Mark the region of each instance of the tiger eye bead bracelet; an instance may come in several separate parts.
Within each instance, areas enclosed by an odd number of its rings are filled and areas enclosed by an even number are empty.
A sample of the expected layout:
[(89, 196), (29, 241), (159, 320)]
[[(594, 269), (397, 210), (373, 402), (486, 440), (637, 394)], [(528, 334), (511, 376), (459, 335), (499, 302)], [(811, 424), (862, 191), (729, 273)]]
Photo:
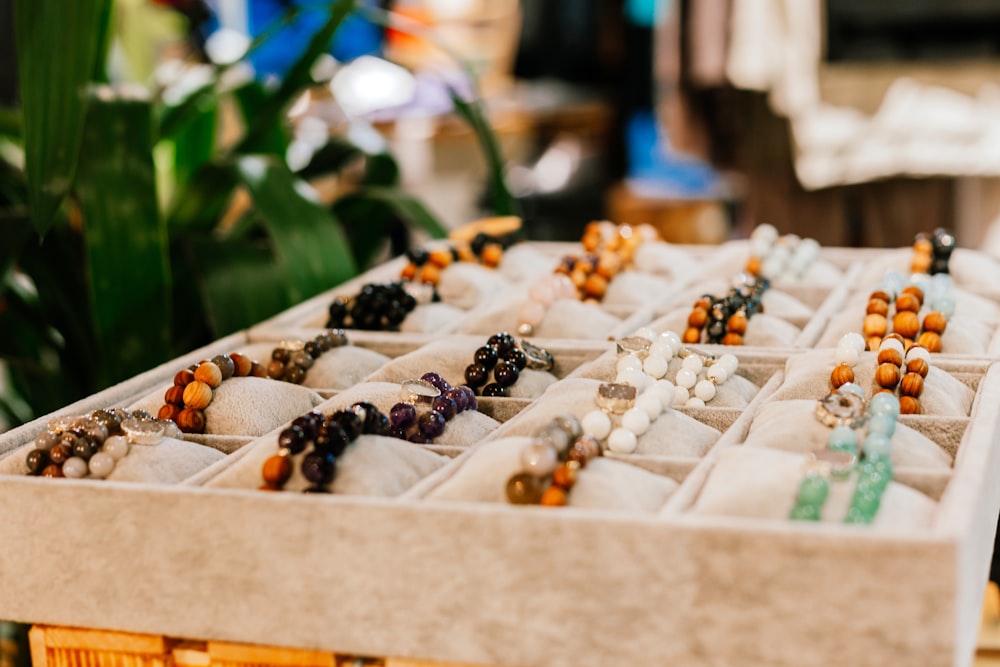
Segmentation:
[(29, 475), (49, 477), (86, 478), (104, 479), (111, 474), (119, 461), (129, 453), (130, 445), (154, 445), (164, 437), (182, 437), (174, 422), (156, 420), (143, 410), (131, 411), (119, 408), (98, 410), (82, 417), (61, 417), (50, 421), (45, 431), (36, 436), (33, 450), (28, 453), (25, 462)]
[(568, 502), (568, 497), (578, 478), (579, 471), (595, 458), (601, 456), (601, 448), (596, 439), (583, 433), (580, 422), (570, 415), (562, 415), (537, 431), (531, 443), (525, 446), (520, 453), (521, 471), (510, 477), (506, 483), (504, 492), (510, 504), (553, 506), (565, 506)]
[(344, 330), (330, 329), (319, 334), (312, 340), (304, 343), (300, 341), (283, 343), (273, 350), (267, 368), (267, 373), (270, 378), (300, 385), (304, 380), (308, 371), (323, 353), (337, 347), (341, 347), (349, 344)]
[(770, 287), (770, 281), (766, 277), (741, 274), (734, 280), (735, 284), (723, 298), (705, 294), (696, 301), (688, 318), (688, 325), (683, 334), (682, 341), (687, 344), (703, 343), (730, 345), (742, 345), (747, 328), (749, 319), (755, 314), (763, 311), (762, 299), (764, 292)]
[(239, 353), (217, 355), (210, 360), (203, 361), (179, 372), (174, 377), (173, 384), (164, 395), (165, 404), (160, 408), (157, 418), (174, 421), (183, 433), (204, 433), (206, 425), (205, 410), (214, 399), (214, 391), (226, 380), (233, 377), (267, 377), (267, 370), (260, 364)]
[(389, 419), (374, 406), (369, 403), (358, 402), (345, 410), (340, 410), (328, 416), (314, 410), (297, 418), (278, 435), (278, 453), (269, 457), (262, 466), (263, 485), (259, 489), (267, 491), (278, 491), (283, 489), (293, 472), (293, 457), (311, 448), (303, 457), (299, 465), (302, 476), (311, 484), (304, 493), (330, 493), (330, 485), (336, 476), (338, 460), (349, 445), (361, 435), (389, 435)]

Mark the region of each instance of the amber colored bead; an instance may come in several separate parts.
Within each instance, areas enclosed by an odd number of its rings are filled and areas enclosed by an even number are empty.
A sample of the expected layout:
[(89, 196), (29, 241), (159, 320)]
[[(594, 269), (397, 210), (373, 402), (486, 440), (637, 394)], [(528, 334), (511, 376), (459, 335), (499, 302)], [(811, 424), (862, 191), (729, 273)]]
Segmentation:
[(888, 303), (892, 302), (892, 298), (887, 292), (880, 290), (876, 290), (871, 293), (869, 297), (871, 299), (877, 299)]
[(539, 504), (543, 493), (541, 479), (529, 473), (518, 473), (510, 478), (507, 483), (505, 489), (505, 493), (509, 502), (513, 504)]
[(931, 241), (928, 237), (922, 234), (916, 237), (912, 246), (915, 253), (930, 255), (933, 251), (933, 245)]
[(866, 338), (884, 336), (887, 330), (888, 324), (885, 316), (874, 314), (870, 314), (865, 317), (863, 325), (863, 331)]
[(49, 455), (51, 462), (59, 466), (72, 456), (72, 451), (70, 446), (63, 443), (61, 443), (56, 445), (49, 450)]
[(902, 365), (903, 361), (903, 356), (898, 350), (891, 348), (886, 348), (879, 351), (877, 359), (879, 364), (888, 363), (892, 364), (898, 367)]
[(540, 500), (540, 504), (544, 506), (565, 506), (567, 503), (567, 491), (557, 485), (550, 485), (543, 493)]
[(929, 364), (923, 359), (916, 358), (909, 360), (906, 364), (906, 369), (907, 373), (915, 373), (925, 378), (929, 370)]
[(231, 353), (230, 356), (234, 364), (235, 370), (234, 375), (242, 377), (250, 375), (252, 370), (253, 362), (250, 358), (238, 353)]
[(265, 484), (258, 487), (258, 491), (276, 492), (281, 490), (280, 488)]
[(196, 381), (200, 381), (208, 385), (212, 388), (218, 387), (222, 381), (222, 372), (217, 365), (209, 361), (200, 364), (194, 374)]
[(42, 477), (59, 478), (64, 477), (61, 465), (51, 464), (43, 469), (41, 473)]
[(428, 258), (429, 261), (439, 268), (447, 268), (452, 262), (453, 258), (450, 250), (441, 249), (437, 249), (430, 252)]
[(292, 466), (291, 457), (278, 454), (269, 457), (264, 463), (262, 469), (262, 478), (266, 484), (280, 487), (284, 485), (290, 477), (292, 472)]
[(166, 404), (160, 408), (157, 414), (157, 419), (175, 421), (177, 417), (182, 410), (180, 406), (172, 404)]
[(760, 275), (761, 267), (762, 263), (760, 257), (753, 256), (749, 258), (745, 268), (746, 272), (752, 275), (756, 276)]
[(419, 281), (425, 284), (433, 285), (437, 285), (440, 279), (440, 268), (433, 264), (427, 262), (421, 269), (419, 273)]
[(212, 388), (206, 383), (196, 380), (185, 387), (183, 393), (183, 403), (185, 407), (197, 410), (201, 410), (207, 407), (211, 403), (213, 395)]
[(697, 300), (693, 306), (695, 308), (700, 308), (709, 311), (712, 307), (712, 301), (707, 297), (702, 297)]
[(688, 316), (688, 326), (691, 327), (700, 329), (705, 326), (708, 318), (708, 311), (699, 307), (695, 307)]
[(908, 396), (919, 397), (923, 391), (924, 383), (924, 378), (917, 373), (913, 372), (903, 376), (899, 386), (899, 390), (902, 395)]
[(918, 344), (926, 348), (930, 353), (939, 353), (942, 349), (942, 341), (940, 335), (931, 331), (923, 331), (917, 340)]
[(182, 387), (194, 380), (194, 375), (192, 371), (188, 369), (184, 369), (176, 374), (173, 381), (174, 385)]
[(503, 253), (503, 248), (500, 244), (492, 243), (484, 246), (481, 255), (481, 260), (484, 266), (493, 268), (497, 267), (501, 261)]
[(416, 273), (417, 269), (416, 265), (411, 262), (406, 265), (402, 270), (400, 274), (400, 278), (404, 280), (409, 281), (413, 279)]
[(883, 338), (876, 336), (866, 338), (866, 349), (870, 351), (875, 351), (879, 350)]
[(601, 234), (599, 228), (588, 226), (583, 235), (581, 242), (584, 249), (588, 252), (595, 252), (600, 244)]
[(930, 254), (925, 255), (921, 254), (918, 254), (913, 257), (911, 264), (911, 272), (916, 273), (928, 273), (932, 263), (932, 258)]
[(915, 285), (908, 285), (901, 290), (901, 294), (910, 294), (916, 297), (921, 305), (922, 306), (925, 298), (924, 293), (922, 289)]
[(256, 361), (253, 361), (251, 369), (250, 376), (254, 377), (267, 378), (267, 371), (265, 366)]
[(912, 339), (916, 338), (920, 331), (920, 322), (919, 317), (916, 312), (908, 311), (898, 311), (893, 318), (893, 326), (894, 332), (900, 335), (905, 339)]
[(889, 303), (883, 300), (873, 298), (868, 301), (866, 312), (868, 314), (874, 314), (883, 316), (887, 316), (889, 311)]
[(834, 388), (838, 388), (844, 384), (854, 381), (855, 377), (853, 369), (846, 364), (841, 364), (836, 366), (831, 373), (831, 383)]
[(177, 415), (175, 422), (182, 432), (187, 433), (203, 433), (206, 423), (204, 412), (200, 410), (190, 408), (186, 408)]
[(552, 483), (564, 489), (571, 489), (577, 480), (580, 467), (579, 463), (572, 461), (567, 461), (553, 471), (552, 478)]
[(891, 363), (882, 363), (877, 368), (875, 376), (875, 380), (878, 385), (884, 388), (895, 388), (899, 381), (901, 372), (899, 367)]
[(948, 323), (946, 318), (942, 313), (935, 311), (926, 315), (923, 321), (923, 330), (932, 332), (941, 335), (945, 332)]
[(728, 333), (729, 332), (743, 335), (746, 331), (748, 321), (745, 313), (741, 312), (737, 312), (730, 316), (726, 325)]
[(178, 406), (183, 406), (184, 404), (183, 395), (186, 387), (174, 385), (167, 390), (164, 397), (166, 403)]
[(276, 379), (281, 379), (285, 371), (285, 364), (282, 362), (277, 360), (273, 360), (267, 364), (267, 373), (269, 378)]
[(582, 289), (585, 296), (597, 299), (603, 298), (607, 288), (608, 282), (606, 278), (596, 273), (589, 276), (585, 282)]
[(737, 333), (729, 332), (723, 337), (722, 342), (723, 345), (732, 346), (739, 346), (743, 345), (743, 336)]
[(919, 400), (915, 397), (903, 395), (899, 398), (900, 408), (900, 414), (921, 414), (921, 408)]
[(581, 268), (575, 268), (569, 275), (570, 279), (577, 288), (581, 290), (588, 277), (589, 273)]
[(688, 327), (684, 332), (682, 339), (684, 343), (692, 344), (700, 341), (701, 336), (701, 332), (699, 329), (692, 327)]
[(896, 299), (895, 306), (897, 313), (906, 311), (916, 313), (920, 310), (920, 300), (914, 295), (910, 293), (903, 293)]

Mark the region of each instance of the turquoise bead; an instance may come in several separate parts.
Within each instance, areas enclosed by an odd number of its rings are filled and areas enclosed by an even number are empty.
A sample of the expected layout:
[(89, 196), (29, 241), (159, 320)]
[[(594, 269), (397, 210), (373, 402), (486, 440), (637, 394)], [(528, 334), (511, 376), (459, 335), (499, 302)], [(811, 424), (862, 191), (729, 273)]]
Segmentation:
[(854, 454), (858, 452), (858, 437), (854, 430), (846, 426), (839, 426), (832, 429), (828, 438), (828, 449), (836, 451), (845, 451)]
[(950, 319), (954, 314), (956, 306), (955, 299), (950, 295), (943, 295), (934, 299), (930, 305), (931, 309), (942, 313), (946, 318)]
[(839, 392), (849, 392), (854, 394), (858, 396), (863, 399), (867, 398), (862, 387), (857, 384), (852, 382), (848, 382), (840, 386), (838, 389)]
[(895, 431), (897, 420), (892, 416), (888, 414), (874, 414), (869, 417), (867, 423), (867, 430), (868, 434), (875, 434), (884, 436), (888, 438), (892, 437)]
[(900, 413), (899, 401), (896, 396), (887, 392), (881, 392), (874, 395), (870, 400), (868, 404), (868, 414), (871, 415), (885, 414), (897, 418)]
[(890, 456), (891, 450), (891, 439), (885, 435), (869, 432), (869, 434), (865, 439), (863, 447), (865, 456), (871, 458), (885, 458)]

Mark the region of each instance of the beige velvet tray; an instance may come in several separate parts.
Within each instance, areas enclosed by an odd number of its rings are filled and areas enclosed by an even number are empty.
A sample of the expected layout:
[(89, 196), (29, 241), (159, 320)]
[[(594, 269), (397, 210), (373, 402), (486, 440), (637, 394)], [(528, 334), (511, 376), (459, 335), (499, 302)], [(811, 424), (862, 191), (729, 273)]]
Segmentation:
[[(1000, 497), (997, 437), (1000, 372), (989, 357), (937, 357), (937, 366), (975, 391), (969, 414), (907, 418), (904, 423), (942, 445), (954, 462), (942, 469), (896, 469), (896, 481), (936, 501), (929, 525), (906, 529), (814, 524), (700, 513), (697, 505), (719, 463), (743, 448), (757, 413), (781, 398), (787, 361), (808, 353), (801, 348), (703, 348), (706, 353), (736, 352), (741, 361), (739, 374), (758, 388), (742, 405), (676, 410), (686, 418), (720, 431), (703, 455), (615, 455), (610, 462), (669, 480), (673, 488), (662, 504), (649, 511), (613, 511), (609, 509), (514, 507), (500, 503), (434, 499), (434, 493), (493, 443), (520, 435), (565, 385), (608, 378), (614, 343), (563, 339), (536, 340), (556, 356), (555, 382), (539, 398), (483, 399), (483, 410), (500, 424), (479, 442), (427, 448), (443, 457), (442, 465), (398, 496), (272, 494), (218, 485), (269, 438), (234, 434), (198, 438), (229, 455), (176, 485), (0, 476), (0, 617), (21, 621), (295, 647), (489, 665), (727, 664), (794, 665), (968, 665), (972, 657)], [(59, 411), (61, 415), (132, 403), (167, 386), (177, 369), (214, 354), (316, 334), (307, 317), (328, 304), (329, 295), (322, 295), (244, 333), (236, 334)], [(349, 332), (352, 344), (392, 360), (365, 379), (395, 381), (391, 366), (455, 340), (456, 358), (478, 337), (437, 332), (421, 334)], [(0, 436), (0, 459), (17, 454), (48, 422), (50, 415)], [(829, 248), (828, 259), (854, 281), (867, 252)], [(820, 319), (853, 284), (810, 297)], [(633, 330), (663, 311), (666, 300), (642, 314), (622, 313)], [(352, 282), (359, 285), (399, 271), (387, 265)], [(350, 389), (317, 389), (332, 406)], [(698, 248), (699, 260), (719, 250)], [(819, 318), (802, 327), (820, 332)]]

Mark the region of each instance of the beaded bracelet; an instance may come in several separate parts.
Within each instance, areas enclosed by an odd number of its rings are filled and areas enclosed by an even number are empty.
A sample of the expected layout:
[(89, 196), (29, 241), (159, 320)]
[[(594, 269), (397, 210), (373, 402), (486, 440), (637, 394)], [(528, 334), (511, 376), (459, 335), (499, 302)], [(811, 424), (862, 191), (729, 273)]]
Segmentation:
[[(870, 524), (877, 513), (883, 493), (892, 479), (891, 440), (899, 414), (899, 402), (893, 394), (879, 392), (868, 402), (865, 421), (866, 435), (859, 453), (857, 437), (850, 425), (838, 424), (831, 432), (826, 450), (814, 452), (805, 467), (805, 475), (799, 487), (795, 503), (790, 514), (791, 520), (820, 521), (822, 508), (829, 494), (831, 480), (847, 480), (855, 469), (858, 473), (856, 485), (844, 522), (855, 524)], [(858, 387), (846, 384), (834, 393), (844, 397), (857, 396)], [(864, 459), (858, 464), (859, 454)]]
[(329, 329), (316, 336), (313, 340), (304, 343), (300, 341), (289, 342), (284, 341), (272, 351), (271, 360), (267, 367), (267, 376), (273, 379), (299, 384), (303, 382), (308, 371), (322, 354), (331, 349), (348, 345), (348, 340), (344, 331), (340, 329)]
[[(650, 381), (641, 392), (635, 385), (623, 383), (602, 383), (598, 388), (594, 401), (597, 408), (586, 413), (581, 420), (583, 432), (601, 443), (602, 447), (615, 453), (628, 454), (635, 452), (638, 446), (638, 437), (647, 432), (655, 420), (673, 406), (676, 393), (673, 383), (667, 380)], [(616, 427), (613, 419), (620, 424)]]
[[(907, 347), (915, 342), (925, 347), (932, 352), (940, 352), (942, 348), (942, 336), (955, 309), (955, 301), (951, 293), (951, 277), (942, 274), (933, 278), (924, 277), (923, 286), (913, 283), (904, 286), (902, 277), (898, 272), (890, 271), (885, 274), (878, 288), (870, 294), (863, 324), (863, 332), (870, 350), (876, 350), (887, 332), (891, 308), (895, 306), (895, 313), (892, 317), (893, 331), (902, 337)], [(931, 310), (920, 322), (919, 314), (926, 301)]]
[[(355, 329), (385, 331), (395, 331), (408, 315), (418, 304), (418, 298), (406, 290), (402, 280), (385, 284), (373, 283), (364, 285), (356, 296), (350, 297), (336, 297), (328, 309), (328, 319), (325, 326), (332, 329)], [(435, 291), (433, 297), (427, 298), (438, 298)]]
[(468, 386), (453, 387), (437, 373), (429, 372), (417, 379), (404, 381), (401, 388), (401, 401), (394, 404), (389, 413), (390, 427), (389, 435), (418, 444), (429, 444), (443, 433), (447, 422), (460, 413), (468, 410), (476, 411), (478, 404), (474, 391)]
[[(763, 312), (762, 297), (770, 285), (770, 280), (762, 276), (752, 276), (742, 273), (737, 279), (737, 284), (723, 297), (704, 295), (696, 301), (688, 318), (688, 326), (683, 334), (682, 341), (689, 344), (703, 342), (711, 344), (742, 345), (749, 319), (756, 313)], [(706, 338), (702, 342), (703, 331)]]
[(911, 273), (924, 273), (933, 275), (949, 273), (950, 258), (956, 246), (957, 241), (954, 235), (942, 228), (937, 228), (932, 236), (922, 233), (916, 235), (913, 246), (914, 254), (911, 263)]
[(305, 451), (307, 447), (313, 448), (301, 459), (300, 468), (302, 475), (313, 485), (304, 490), (305, 493), (328, 493), (337, 471), (337, 461), (347, 447), (361, 435), (389, 435), (389, 419), (372, 404), (360, 402), (353, 404), (349, 409), (336, 411), (328, 417), (317, 411), (310, 412), (295, 419), (278, 437), (278, 453), (269, 457), (262, 466), (263, 484), (259, 490), (272, 491), (281, 491), (293, 472), (292, 457)]
[(802, 239), (795, 235), (779, 236), (777, 230), (771, 225), (765, 223), (757, 226), (750, 234), (750, 249), (751, 255), (746, 265), (746, 272), (755, 276), (763, 276), (771, 280), (801, 278), (818, 256), (819, 252), (819, 243), (811, 238)]
[(539, 504), (545, 506), (565, 506), (568, 501), (568, 494), (577, 481), (579, 472), (594, 458), (601, 456), (601, 449), (597, 440), (583, 432), (580, 422), (570, 415), (562, 415), (541, 428), (535, 433), (533, 441), (522, 449), (520, 455), (522, 470), (509, 478), (505, 486), (505, 495), (511, 504)]
[(717, 394), (717, 389), (736, 373), (739, 361), (734, 355), (726, 354), (716, 358), (710, 355), (703, 355), (681, 345), (680, 337), (674, 332), (668, 331), (658, 334), (646, 328), (639, 330), (632, 336), (621, 339), (617, 342), (618, 356), (615, 382), (632, 384), (642, 390), (648, 386), (642, 376), (654, 381), (662, 379), (666, 376), (671, 358), (676, 356), (682, 360), (682, 367), (678, 370), (673, 381), (675, 396), (672, 404), (687, 407), (705, 407)]
[(459, 226), (449, 233), (450, 242), (427, 249), (410, 249), (405, 254), (409, 261), (400, 274), (402, 280), (436, 286), (440, 278), (440, 272), (456, 261), (478, 263), (489, 268), (497, 268), (505, 251), (522, 239), (522, 220), (515, 216), (507, 216), (482, 219)]
[[(507, 332), (500, 332), (490, 337), (485, 345), (475, 351), (473, 363), (466, 367), (464, 374), (467, 385), (475, 392), (480, 392), (484, 396), (500, 397), (508, 395), (507, 389), (518, 381), (521, 372), (526, 368), (537, 370), (551, 370), (555, 364), (552, 355), (545, 350), (526, 341), (522, 340), (520, 344)], [(487, 384), (491, 370), (495, 381)]]
[(117, 463), (129, 453), (130, 444), (155, 445), (164, 437), (182, 437), (174, 422), (153, 419), (145, 410), (128, 411), (120, 408), (97, 410), (83, 417), (60, 417), (49, 422), (45, 431), (36, 436), (33, 450), (28, 453), (25, 461), (30, 476), (81, 478), (89, 477), (103, 479), (112, 473)]
[(179, 372), (174, 377), (173, 384), (164, 395), (165, 404), (160, 408), (157, 417), (175, 422), (183, 433), (203, 433), (206, 425), (205, 410), (213, 400), (214, 390), (220, 386), (223, 381), (232, 377), (267, 377), (266, 369), (260, 364), (239, 353), (217, 355), (210, 360), (201, 362)]

